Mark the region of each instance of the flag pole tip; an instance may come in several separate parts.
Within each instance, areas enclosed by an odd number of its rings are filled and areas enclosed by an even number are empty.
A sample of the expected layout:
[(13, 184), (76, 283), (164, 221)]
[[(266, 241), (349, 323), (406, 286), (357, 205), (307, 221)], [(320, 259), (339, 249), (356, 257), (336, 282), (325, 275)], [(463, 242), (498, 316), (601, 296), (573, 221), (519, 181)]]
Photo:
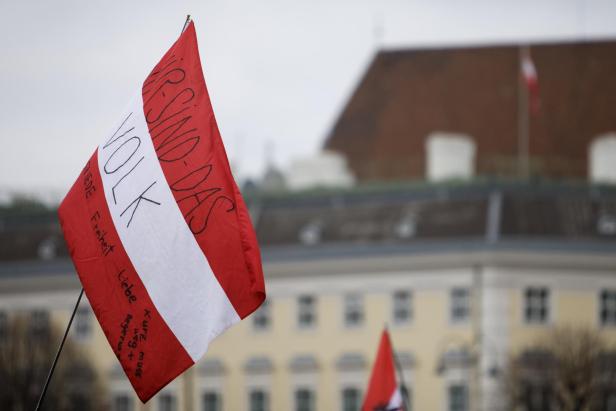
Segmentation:
[(181, 32), (181, 35), (185, 30), (186, 28), (189, 24), (191, 20), (191, 15), (189, 14), (187, 14), (187, 16)]

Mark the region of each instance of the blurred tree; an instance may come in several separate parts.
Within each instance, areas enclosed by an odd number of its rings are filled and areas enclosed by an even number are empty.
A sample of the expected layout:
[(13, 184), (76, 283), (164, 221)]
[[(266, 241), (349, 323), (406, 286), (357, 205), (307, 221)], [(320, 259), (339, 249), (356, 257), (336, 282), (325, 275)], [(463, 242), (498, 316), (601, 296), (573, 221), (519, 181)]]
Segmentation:
[(548, 337), (511, 359), (506, 375), (505, 384), (511, 410), (542, 411), (558, 410), (563, 411), (573, 411), (616, 410), (616, 351), (607, 346), (598, 332), (589, 329), (571, 328), (557, 328), (552, 331)]
[[(61, 332), (49, 324), (47, 312), (33, 312), (30, 318), (24, 314), (17, 315), (7, 321), (0, 333), (0, 409), (10, 411), (34, 411), (61, 338)], [(66, 342), (47, 392), (43, 406), (43, 410), (72, 411), (95, 411), (105, 409), (102, 388), (94, 368), (80, 347), (69, 338)]]
[(5, 204), (0, 204), (0, 213), (4, 214), (27, 213), (38, 213), (48, 211), (50, 211), (50, 207), (48, 206), (42, 201), (38, 199), (33, 196), (29, 196), (20, 194), (15, 194), (12, 198), (10, 202)]

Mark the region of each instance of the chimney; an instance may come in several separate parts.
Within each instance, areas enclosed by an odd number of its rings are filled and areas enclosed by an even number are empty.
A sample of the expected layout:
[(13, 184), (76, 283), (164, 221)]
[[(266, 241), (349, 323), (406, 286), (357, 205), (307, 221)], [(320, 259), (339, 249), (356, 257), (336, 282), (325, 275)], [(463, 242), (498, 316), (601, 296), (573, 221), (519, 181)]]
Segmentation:
[(426, 138), (426, 156), (427, 160), (426, 177), (429, 181), (440, 181), (450, 179), (469, 179), (474, 176), (475, 166), (475, 144), (472, 138), (463, 134), (444, 132), (433, 132)]
[(591, 144), (589, 151), (589, 178), (592, 183), (607, 183), (616, 184), (616, 133), (609, 133), (598, 136)]

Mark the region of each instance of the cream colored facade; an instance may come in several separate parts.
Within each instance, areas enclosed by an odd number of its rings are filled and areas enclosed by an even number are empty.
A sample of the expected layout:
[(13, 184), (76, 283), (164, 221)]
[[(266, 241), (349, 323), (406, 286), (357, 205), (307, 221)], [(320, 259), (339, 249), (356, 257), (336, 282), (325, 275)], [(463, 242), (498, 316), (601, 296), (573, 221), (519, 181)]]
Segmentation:
[[(205, 410), (203, 393), (216, 393), (223, 410), (250, 410), (250, 391), (266, 392), (270, 410), (296, 410), (295, 392), (304, 388), (314, 393), (314, 410), (343, 410), (342, 397), (344, 388), (365, 389), (381, 330), (387, 323), (404, 372), (404, 380), (411, 394), (412, 410), (450, 410), (450, 387), (465, 387), (469, 401), (467, 410), (499, 410), (504, 406), (500, 383), (508, 355), (524, 350), (556, 325), (576, 325), (596, 327), (610, 341), (616, 343), (616, 326), (600, 324), (600, 293), (604, 290), (616, 290), (616, 253), (587, 251), (485, 250), (475, 251), (374, 253), (370, 256), (347, 254), (320, 256), (313, 254), (310, 259), (268, 260), (265, 267), (269, 307), (268, 327), (257, 329), (253, 318), (248, 318), (225, 333), (212, 343), (204, 359), (145, 405), (141, 405), (134, 395), (98, 325), (91, 315), (92, 333), (79, 341), (88, 350), (107, 384), (111, 409), (117, 409), (116, 398), (124, 394), (131, 396), (134, 410), (166, 411), (160, 396), (172, 395), (177, 410)], [(63, 328), (78, 294), (79, 285), (72, 271), (53, 275), (3, 275), (0, 279), (0, 310), (6, 312), (41, 309), (50, 311), (52, 320)], [(529, 324), (525, 316), (526, 292), (529, 288), (547, 290), (545, 323)], [(312, 296), (314, 300), (314, 325), (306, 327), (298, 324), (299, 296)], [(409, 294), (410, 319), (399, 324), (394, 317), (394, 294), (403, 291)], [(452, 298), (453, 289), (468, 290), (468, 316), (457, 322), (452, 316), (452, 309), (459, 306)], [(354, 307), (363, 311), (363, 320), (353, 327), (345, 323), (345, 296), (354, 296)]]

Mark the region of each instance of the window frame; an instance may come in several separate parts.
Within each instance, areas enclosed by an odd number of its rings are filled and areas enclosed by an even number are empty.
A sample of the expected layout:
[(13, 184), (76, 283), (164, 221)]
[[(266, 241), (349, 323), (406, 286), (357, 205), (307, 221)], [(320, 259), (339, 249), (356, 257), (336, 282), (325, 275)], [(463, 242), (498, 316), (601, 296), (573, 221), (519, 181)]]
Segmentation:
[[(472, 304), (472, 295), (470, 287), (464, 286), (457, 286), (449, 289), (449, 318), (450, 324), (457, 325), (465, 325), (469, 323), (471, 318)], [(462, 291), (465, 295), (464, 298), (465, 308), (464, 306), (465, 315), (463, 318), (455, 316), (458, 308), (460, 308), (457, 305), (460, 300), (460, 296), (455, 294), (460, 294)]]
[[(467, 383), (463, 382), (453, 382), (447, 385), (447, 394), (446, 411), (470, 411), (470, 396), (469, 387)], [(457, 388), (461, 388), (463, 390), (465, 402), (463, 408), (453, 408), (453, 401), (452, 391)]]
[[(551, 324), (553, 312), (552, 305), (553, 295), (552, 291), (548, 286), (540, 285), (532, 285), (526, 286), (522, 289), (522, 317), (524, 325), (533, 326), (542, 326)], [(537, 297), (529, 296), (529, 292), (538, 291), (540, 292), (545, 291), (544, 302), (544, 306), (539, 306), (538, 310), (545, 310), (544, 318), (534, 319), (528, 314), (533, 310), (537, 310), (537, 307), (531, 307), (533, 301), (537, 301)]]
[(83, 306), (78, 308), (75, 314), (75, 338), (79, 341), (85, 341), (90, 339), (92, 335), (93, 331), (92, 316), (92, 312), (90, 308), (86, 306)]
[[(135, 401), (133, 396), (126, 392), (118, 392), (112, 394), (112, 402), (111, 411), (135, 411)], [(122, 399), (126, 399), (126, 408), (119, 408), (117, 401)]]
[[(599, 290), (598, 295), (598, 302), (597, 306), (598, 310), (598, 325), (603, 328), (612, 328), (616, 327), (616, 288), (612, 288), (604, 287)], [(608, 296), (612, 301), (607, 304), (612, 306), (608, 306), (605, 310), (609, 313), (608, 314), (609, 321), (604, 321), (603, 317), (604, 307), (604, 294), (608, 294)]]
[[(349, 386), (344, 386), (340, 392), (340, 407), (341, 411), (348, 411), (349, 409), (355, 411), (361, 409), (362, 403), (362, 390), (357, 386), (353, 386), (347, 385)], [(352, 391), (357, 395), (355, 405), (356, 403), (357, 407), (350, 406), (350, 408), (347, 408), (346, 400), (347, 398), (345, 394)]]
[[(354, 329), (363, 326), (365, 322), (365, 315), (364, 298), (362, 294), (358, 293), (348, 293), (344, 295), (343, 306), (343, 324), (345, 328)], [(351, 321), (354, 315), (356, 318)]]
[[(315, 328), (318, 320), (317, 315), (317, 297), (312, 294), (302, 294), (297, 297), (296, 302), (297, 315), (296, 316), (296, 325), (298, 329), (305, 330), (311, 329)], [(311, 318), (308, 322), (304, 321), (305, 318)]]
[(545, 406), (551, 409), (550, 405), (551, 389), (549, 385), (545, 381), (543, 384), (535, 382), (534, 383), (524, 382), (522, 388), (522, 402), (526, 410), (531, 411), (541, 411), (546, 409)]
[(51, 317), (50, 312), (41, 308), (37, 308), (30, 311), (30, 320), (29, 329), (32, 336), (36, 338), (49, 337), (51, 330)]
[[(176, 394), (171, 392), (163, 392), (159, 394), (157, 404), (157, 410), (160, 411), (178, 411), (178, 399)], [(170, 407), (168, 409), (164, 408), (162, 403), (163, 399), (167, 399), (168, 397), (170, 400), (170, 404), (169, 402)]]
[[(200, 400), (200, 409), (203, 411), (222, 411), (222, 397), (221, 393), (217, 390), (213, 389), (205, 389), (201, 391)], [(213, 396), (215, 399), (215, 405), (213, 410), (206, 409), (206, 397)]]
[(10, 325), (9, 316), (7, 312), (3, 310), (0, 310), (0, 341), (2, 341), (8, 338), (10, 331)]
[[(248, 411), (270, 411), (270, 395), (269, 391), (262, 387), (251, 387), (248, 392)], [(253, 394), (262, 394), (262, 408), (253, 408)]]
[[(391, 313), (391, 320), (393, 325), (398, 326), (402, 326), (407, 325), (412, 323), (414, 318), (414, 312), (413, 308), (414, 298), (414, 294), (412, 290), (404, 289), (397, 289), (392, 292), (391, 297), (391, 302), (392, 306)], [(405, 304), (406, 316), (404, 319), (398, 318), (397, 314), (401, 312), (399, 305), (403, 303)], [(398, 298), (401, 296), (406, 296), (402, 299)]]
[(252, 317), (252, 327), (253, 331), (258, 332), (265, 332), (271, 329), (272, 325), (272, 305), (270, 300), (266, 299), (258, 309), (257, 309)]
[[(316, 391), (312, 387), (304, 386), (299, 386), (293, 389), (293, 406), (294, 411), (316, 411)], [(309, 403), (308, 408), (300, 408), (300, 405), (298, 395), (300, 392), (304, 392), (308, 393), (308, 397)]]

